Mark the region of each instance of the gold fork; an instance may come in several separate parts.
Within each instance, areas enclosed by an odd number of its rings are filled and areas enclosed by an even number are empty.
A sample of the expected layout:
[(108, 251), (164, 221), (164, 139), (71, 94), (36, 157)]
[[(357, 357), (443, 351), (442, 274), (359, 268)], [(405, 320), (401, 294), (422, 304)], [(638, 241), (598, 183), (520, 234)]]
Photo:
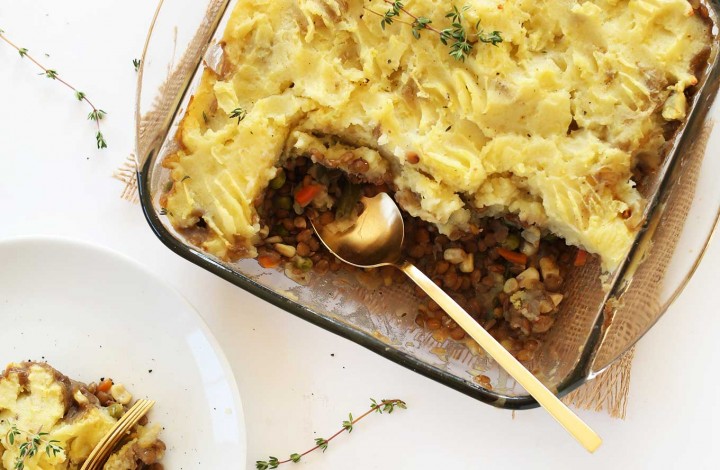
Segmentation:
[(150, 400), (138, 400), (115, 424), (105, 436), (99, 442), (88, 457), (81, 468), (81, 470), (98, 470), (102, 468), (110, 454), (114, 449), (126, 433), (135, 426), (142, 417), (151, 409), (155, 402)]

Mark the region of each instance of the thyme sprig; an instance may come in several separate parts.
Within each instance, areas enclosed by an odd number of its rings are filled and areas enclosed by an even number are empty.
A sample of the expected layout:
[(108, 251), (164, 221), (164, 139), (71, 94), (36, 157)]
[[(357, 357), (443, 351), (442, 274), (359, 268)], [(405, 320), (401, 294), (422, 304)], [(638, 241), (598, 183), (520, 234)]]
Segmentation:
[(237, 107), (239, 108), (235, 108), (229, 115), (229, 118), (233, 119), (236, 118), (238, 119), (238, 124), (243, 120), (244, 120), (247, 115), (247, 111), (246, 109), (242, 107)]
[(390, 414), (397, 408), (406, 409), (407, 407), (405, 402), (399, 399), (383, 400), (379, 402), (371, 398), (371, 405), (369, 410), (356, 418), (353, 418), (352, 413), (348, 414), (348, 419), (343, 421), (341, 429), (327, 439), (323, 438), (316, 438), (314, 447), (302, 453), (294, 453), (284, 460), (280, 460), (276, 457), (270, 456), (268, 460), (260, 461), (256, 461), (256, 470), (264, 470), (275, 469), (280, 465), (291, 462), (298, 463), (302, 457), (319, 449), (323, 452), (327, 450), (329, 442), (345, 432), (350, 433), (353, 429), (355, 424), (372, 413), (382, 414), (383, 412)]
[[(59, 440), (48, 440), (49, 433), (40, 431), (33, 433), (19, 429), (16, 424), (12, 423), (5, 437), (10, 446), (15, 446), (17, 442), (19, 452), (13, 464), (13, 470), (24, 470), (27, 459), (31, 459), (40, 452), (44, 452), (49, 457), (54, 457), (65, 451), (59, 444)], [(24, 440), (21, 439), (24, 434)]]
[[(395, 1), (383, 0), (390, 5), (390, 9), (385, 14), (381, 14), (369, 9), (366, 10), (381, 17), (381, 26), (384, 31), (386, 25), (390, 25), (394, 22), (410, 25), (413, 31), (413, 35), (416, 39), (420, 39), (420, 33), (424, 28), (437, 34), (441, 34), (441, 31), (438, 30), (431, 26), (432, 20), (426, 17), (418, 17), (406, 9), (404, 3), (400, 1)], [(412, 18), (414, 21), (410, 23), (396, 19), (400, 16), (401, 12)]]
[[(474, 43), (469, 41), (463, 22), (463, 15), (470, 7), (465, 5), (461, 10), (454, 5), (451, 11), (444, 15), (451, 20), (451, 28), (444, 29), (441, 33), (440, 39), (443, 44), (447, 45), (452, 41), (450, 55), (460, 61), (464, 61), (466, 56), (473, 50)], [(499, 31), (494, 31), (488, 34), (479, 28), (480, 22), (478, 21), (476, 25), (476, 33), (473, 37), (477, 40), (484, 43), (489, 43), (495, 46), (503, 41)]]
[[(454, 5), (450, 11), (444, 17), (450, 19), (451, 27), (439, 30), (431, 26), (432, 20), (427, 17), (417, 16), (410, 12), (401, 1), (382, 0), (391, 7), (383, 14), (367, 9), (365, 9), (381, 17), (381, 26), (383, 30), (396, 21), (411, 26), (413, 37), (420, 40), (422, 30), (428, 30), (438, 35), (442, 44), (450, 47), (449, 55), (462, 63), (472, 51), (477, 42), (487, 43), (496, 46), (503, 41), (502, 35), (498, 30), (487, 33), (480, 28), (480, 20), (475, 24), (475, 34), (469, 34), (464, 25), (464, 13), (471, 7), (465, 6), (461, 9)], [(407, 23), (397, 19), (403, 13), (413, 19), (412, 23)]]
[(7, 38), (4, 31), (0, 28), (0, 39), (16, 50), (19, 54), (21, 58), (27, 58), (43, 71), (38, 74), (59, 82), (74, 92), (77, 99), (86, 103), (91, 107), (92, 111), (88, 116), (89, 120), (94, 121), (97, 129), (96, 136), (97, 149), (102, 149), (107, 148), (107, 144), (101, 131), (100, 121), (106, 113), (95, 106), (87, 97), (84, 93), (78, 90), (69, 83), (60, 77), (56, 70), (46, 68), (32, 56), (29, 53), (28, 49), (19, 47)]

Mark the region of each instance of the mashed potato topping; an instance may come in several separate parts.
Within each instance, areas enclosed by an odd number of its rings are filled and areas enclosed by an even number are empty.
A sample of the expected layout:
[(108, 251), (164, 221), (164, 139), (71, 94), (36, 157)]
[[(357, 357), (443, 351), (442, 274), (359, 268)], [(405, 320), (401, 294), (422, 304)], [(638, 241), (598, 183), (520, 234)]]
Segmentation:
[[(201, 222), (210, 233), (200, 242), (204, 249), (220, 257), (254, 256), (261, 226), (255, 206), (284, 159), (304, 154), (351, 169), (353, 160), (366, 160), (372, 179), (388, 181), (397, 189), (396, 198), (405, 211), (436, 224), (445, 235), (473, 229), (475, 217), (513, 215), (522, 223), (546, 229), (572, 243), (600, 256), (605, 269), (614, 269), (625, 256), (640, 225), (644, 202), (630, 177), (637, 161), (656, 166), (664, 150), (663, 126), (669, 121), (684, 119), (687, 105), (684, 90), (697, 83), (691, 63), (710, 41), (708, 27), (685, 0), (557, 0), (467, 1), (464, 23), (471, 33), (477, 24), (487, 31), (500, 30), (504, 41), (496, 47), (478, 42), (464, 62), (453, 59), (437, 36), (426, 30), (415, 40), (409, 25), (396, 22), (381, 29), (380, 15), (389, 9), (382, 0), (239, 0), (224, 33), (224, 63), (221, 71), (207, 70), (181, 124), (178, 140), (181, 149), (164, 160), (175, 182), (164, 204), (175, 227), (188, 230)], [(408, 0), (404, 5), (415, 15), (429, 17), (437, 30), (450, 26), (444, 14), (454, 6), (447, 0)], [(243, 116), (230, 117), (239, 108)]]

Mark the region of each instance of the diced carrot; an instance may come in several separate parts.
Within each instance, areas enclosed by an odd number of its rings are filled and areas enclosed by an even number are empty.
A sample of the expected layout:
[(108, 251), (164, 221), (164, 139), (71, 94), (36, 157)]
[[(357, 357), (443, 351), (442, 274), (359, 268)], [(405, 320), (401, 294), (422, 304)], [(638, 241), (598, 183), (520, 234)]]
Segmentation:
[(113, 384), (112, 380), (109, 378), (105, 378), (107, 379), (102, 380), (98, 386), (97, 385), (97, 390), (103, 392), (109, 392)]
[(579, 267), (585, 265), (587, 261), (588, 255), (588, 254), (585, 250), (579, 249), (578, 248), (574, 262), (574, 266)]
[(301, 206), (307, 206), (320, 192), (323, 186), (312, 184), (300, 188), (295, 194), (295, 201)]
[(257, 259), (261, 267), (266, 268), (273, 268), (279, 266), (281, 260), (279, 256), (267, 255), (259, 255)]
[(513, 263), (521, 265), (525, 265), (527, 263), (528, 257), (523, 253), (512, 251), (498, 246), (497, 250), (498, 254), (506, 260)]

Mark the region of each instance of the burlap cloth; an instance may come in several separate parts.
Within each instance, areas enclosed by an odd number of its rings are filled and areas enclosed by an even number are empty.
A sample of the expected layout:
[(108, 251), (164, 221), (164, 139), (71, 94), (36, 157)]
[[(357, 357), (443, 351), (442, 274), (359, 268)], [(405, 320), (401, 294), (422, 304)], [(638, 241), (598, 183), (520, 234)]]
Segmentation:
[[(612, 321), (606, 320), (606, 343), (598, 352), (594, 364), (608, 364), (636, 338), (662, 313), (664, 306), (660, 298), (662, 282), (694, 198), (699, 173), (713, 124), (709, 121), (692, 146), (689, 153), (683, 156), (683, 176), (672, 189), (662, 223), (656, 231), (650, 251), (633, 278), (633, 286), (621, 299), (622, 315), (616, 315)], [(187, 51), (168, 76), (163, 87), (155, 92), (151, 110), (142, 116), (138, 116), (138, 149), (140, 156), (165, 136), (157, 131), (163, 124), (174, 103), (174, 99), (183, 81), (180, 77), (189, 76), (214, 30), (214, 23), (208, 20), (198, 30)], [(608, 413), (612, 417), (623, 419), (626, 415), (633, 359), (635, 350), (634, 345), (602, 373), (565, 397), (563, 401), (574, 407)], [(139, 202), (136, 174), (137, 163), (134, 155), (130, 155), (113, 176), (123, 183), (122, 198), (135, 204)], [(584, 284), (597, 281), (597, 270), (589, 269), (583, 271), (572, 289), (582, 290)], [(205, 18), (214, 18), (220, 10), (221, 2), (211, 1)], [(591, 300), (578, 298), (571, 308), (577, 309), (590, 308)], [(138, 98), (142, 90), (138, 88)]]

